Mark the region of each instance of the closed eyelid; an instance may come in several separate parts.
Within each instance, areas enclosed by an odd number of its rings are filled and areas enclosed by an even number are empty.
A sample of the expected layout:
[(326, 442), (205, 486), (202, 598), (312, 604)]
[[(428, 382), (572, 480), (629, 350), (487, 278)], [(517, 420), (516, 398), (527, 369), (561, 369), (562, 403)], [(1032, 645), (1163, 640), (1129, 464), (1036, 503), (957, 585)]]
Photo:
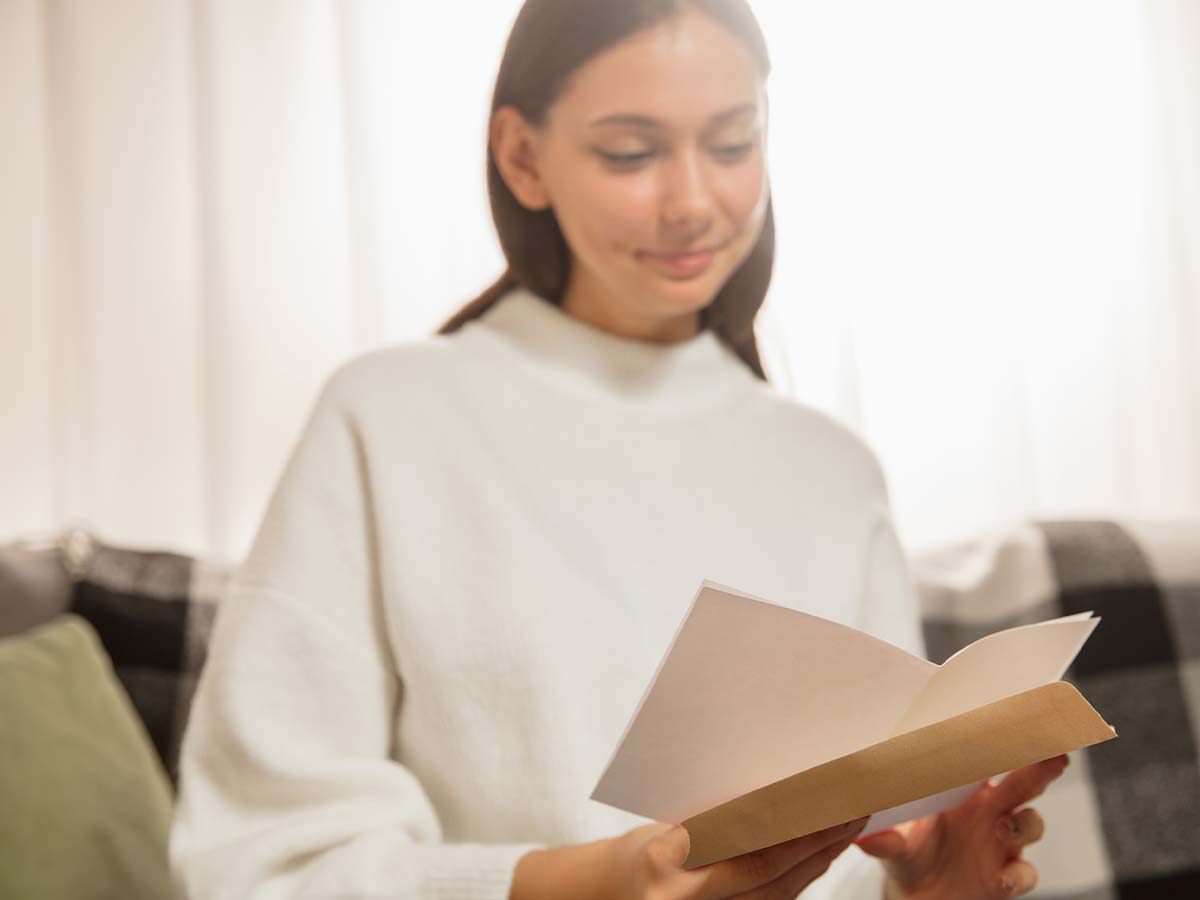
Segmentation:
[[(640, 170), (644, 164), (652, 164), (661, 157), (656, 150), (628, 152), (615, 152), (596, 148), (595, 152), (599, 158), (622, 171)], [(756, 143), (751, 142), (724, 144), (705, 147), (706, 152), (716, 160), (727, 163), (736, 163), (748, 158)]]

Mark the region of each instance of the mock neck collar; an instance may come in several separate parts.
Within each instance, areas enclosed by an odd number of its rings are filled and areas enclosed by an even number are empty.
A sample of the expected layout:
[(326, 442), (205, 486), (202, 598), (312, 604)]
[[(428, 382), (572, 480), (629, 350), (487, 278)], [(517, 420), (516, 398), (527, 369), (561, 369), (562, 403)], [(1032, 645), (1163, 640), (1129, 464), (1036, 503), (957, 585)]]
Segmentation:
[(681, 341), (665, 343), (619, 336), (577, 319), (552, 302), (519, 285), (510, 289), (479, 317), (464, 326), (509, 351), (521, 367), (551, 381), (558, 388), (631, 407), (666, 412), (700, 411), (726, 404), (759, 381), (737, 355), (711, 328)]

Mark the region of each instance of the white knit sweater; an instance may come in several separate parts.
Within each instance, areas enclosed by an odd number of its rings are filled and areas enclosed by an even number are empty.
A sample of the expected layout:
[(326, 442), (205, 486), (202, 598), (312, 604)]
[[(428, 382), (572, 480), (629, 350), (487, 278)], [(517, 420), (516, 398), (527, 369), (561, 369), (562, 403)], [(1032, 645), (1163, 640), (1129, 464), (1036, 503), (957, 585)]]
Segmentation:
[[(223, 599), (182, 748), (180, 800), (169, 847), (180, 896), (200, 900), (461, 898), (503, 900), (519, 857), (533, 848), (587, 842), (619, 834), (647, 821), (588, 798), (703, 577), (857, 627), (916, 653), (923, 653), (912, 582), (890, 518), (885, 480), (873, 452), (847, 428), (763, 384), (712, 331), (672, 345), (621, 338), (587, 325), (526, 290), (514, 289), (484, 315), (454, 334), (409, 341), (354, 358), (329, 377), (275, 489), (255, 539)], [(878, 900), (883, 879), (880, 865), (853, 846), (802, 897)]]

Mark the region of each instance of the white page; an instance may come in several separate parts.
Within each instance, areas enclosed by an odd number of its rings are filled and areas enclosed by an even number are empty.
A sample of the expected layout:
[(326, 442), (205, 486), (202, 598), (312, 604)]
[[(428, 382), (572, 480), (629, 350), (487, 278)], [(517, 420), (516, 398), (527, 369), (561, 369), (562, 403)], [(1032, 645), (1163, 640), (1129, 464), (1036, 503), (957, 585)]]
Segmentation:
[(950, 809), (966, 801), (984, 782), (980, 781), (956, 788), (872, 814), (862, 831), (861, 836), (866, 836), (892, 827), (898, 824), (920, 818)]
[(705, 579), (591, 798), (660, 821), (677, 822), (736, 796), (879, 741), (924, 688), (937, 666), (900, 648), (851, 627), (766, 601)]
[(990, 703), (1060, 680), (1100, 620), (1089, 612), (1054, 620), (1019, 626), (984, 636), (956, 653), (942, 665), (891, 734), (901, 734), (969, 711)]

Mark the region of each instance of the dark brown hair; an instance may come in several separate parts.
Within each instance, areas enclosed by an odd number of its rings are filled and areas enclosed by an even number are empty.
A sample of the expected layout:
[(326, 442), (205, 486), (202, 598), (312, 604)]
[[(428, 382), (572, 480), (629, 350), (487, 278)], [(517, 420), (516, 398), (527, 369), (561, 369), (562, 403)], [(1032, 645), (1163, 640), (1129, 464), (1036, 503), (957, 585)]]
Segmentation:
[[(746, 0), (526, 0), (516, 19), (505, 48), (492, 98), (491, 113), (508, 104), (518, 109), (530, 124), (542, 126), (547, 112), (573, 72), (596, 55), (626, 37), (676, 15), (685, 6), (692, 6), (712, 16), (746, 44), (765, 81), (771, 68), (764, 36)], [(530, 210), (518, 203), (501, 176), (488, 143), (487, 182), (492, 215), (507, 264), (505, 272), (480, 295), (468, 303), (438, 328), (437, 333), (447, 335), (483, 313), (511, 288), (520, 285), (552, 302), (561, 303), (571, 260), (570, 252), (552, 209)], [(761, 380), (766, 380), (753, 330), (754, 320), (766, 295), (774, 263), (774, 215), (769, 199), (762, 231), (750, 254), (700, 314), (700, 327), (713, 329)]]

